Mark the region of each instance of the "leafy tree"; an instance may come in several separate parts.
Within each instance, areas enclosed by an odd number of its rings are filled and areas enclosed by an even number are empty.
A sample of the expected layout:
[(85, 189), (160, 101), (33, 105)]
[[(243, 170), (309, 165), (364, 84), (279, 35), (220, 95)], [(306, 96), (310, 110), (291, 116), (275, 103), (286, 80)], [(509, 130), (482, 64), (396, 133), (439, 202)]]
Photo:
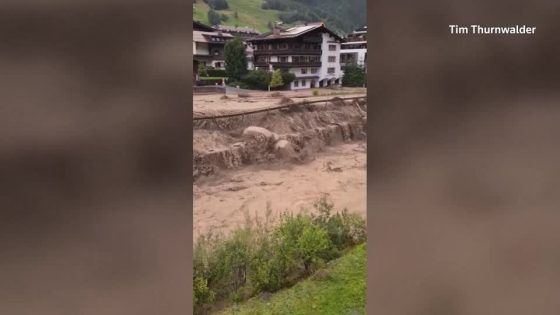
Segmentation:
[(365, 73), (364, 68), (356, 65), (349, 65), (344, 68), (344, 74), (342, 80), (342, 84), (343, 86), (352, 87), (360, 87), (364, 85), (365, 81)]
[(226, 21), (230, 18), (225, 14), (221, 14), (220, 16), (220, 20), (222, 21)]
[(234, 18), (237, 19), (239, 19), (238, 11), (236, 9), (234, 13)]
[(227, 2), (227, 0), (211, 0), (209, 3), (209, 5), (212, 9), (217, 10), (225, 10), (229, 8), (229, 6)]
[(266, 90), (267, 89), (270, 82), (271, 78), (270, 72), (262, 70), (254, 70), (249, 72), (242, 78), (242, 82), (246, 84), (251, 88), (256, 89)]
[(271, 88), (275, 88), (283, 86), (284, 84), (282, 76), (282, 73), (280, 69), (278, 69), (274, 71), (271, 78), (270, 85)]
[(200, 63), (198, 67), (198, 72), (199, 76), (203, 77), (207, 77), (208, 75), (207, 69), (205, 65), (202, 63)]
[(215, 11), (211, 9), (211, 10), (208, 11), (208, 20), (211, 25), (219, 25), (221, 21), (221, 16)]
[(226, 75), (231, 78), (238, 80), (242, 78), (247, 72), (247, 59), (245, 50), (245, 46), (239, 37), (235, 37), (234, 39), (226, 43), (224, 50), (224, 55), (226, 66)]
[(282, 80), (284, 83), (284, 85), (288, 85), (295, 80), (296, 77), (295, 74), (291, 73), (287, 70), (286, 69), (282, 69), (281, 73), (282, 75)]

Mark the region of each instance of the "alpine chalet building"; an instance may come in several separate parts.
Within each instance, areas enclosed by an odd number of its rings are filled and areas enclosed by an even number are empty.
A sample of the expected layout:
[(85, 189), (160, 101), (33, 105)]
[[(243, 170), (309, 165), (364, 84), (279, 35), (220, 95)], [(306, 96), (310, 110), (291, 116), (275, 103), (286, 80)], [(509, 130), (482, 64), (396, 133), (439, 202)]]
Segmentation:
[(343, 75), (339, 61), (341, 37), (325, 27), (324, 23), (311, 23), (306, 25), (293, 27), (285, 30), (276, 27), (270, 32), (249, 40), (253, 46), (254, 68), (265, 70), (285, 69), (294, 74), (297, 78), (289, 85), (292, 90), (340, 85)]
[(340, 61), (343, 68), (346, 65), (357, 65), (363, 67), (367, 67), (367, 26), (363, 27), (355, 30), (351, 33), (347, 35), (344, 42), (341, 44)]
[(216, 69), (225, 69), (224, 48), (227, 41), (233, 39), (233, 35), (216, 30), (213, 28), (205, 25), (196, 21), (193, 21), (193, 68), (196, 77), (199, 64), (203, 64), (208, 67), (212, 67)]

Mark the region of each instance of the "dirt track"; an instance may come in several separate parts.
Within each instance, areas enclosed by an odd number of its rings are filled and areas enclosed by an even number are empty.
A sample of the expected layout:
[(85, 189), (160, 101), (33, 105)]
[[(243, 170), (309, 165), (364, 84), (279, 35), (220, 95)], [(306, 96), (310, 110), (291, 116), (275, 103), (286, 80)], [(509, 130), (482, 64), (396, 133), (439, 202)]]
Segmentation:
[(193, 111), (196, 113), (214, 113), (233, 112), (257, 109), (268, 107), (276, 105), (281, 101), (282, 97), (288, 97), (295, 101), (312, 100), (327, 100), (336, 97), (354, 97), (366, 95), (366, 90), (362, 88), (344, 88), (339, 90), (319, 89), (319, 96), (313, 96), (311, 90), (293, 91), (283, 91), (276, 94), (272, 92), (255, 91), (250, 93), (250, 97), (246, 98), (240, 98), (235, 95), (229, 95), (225, 99), (223, 94), (207, 95), (193, 95)]

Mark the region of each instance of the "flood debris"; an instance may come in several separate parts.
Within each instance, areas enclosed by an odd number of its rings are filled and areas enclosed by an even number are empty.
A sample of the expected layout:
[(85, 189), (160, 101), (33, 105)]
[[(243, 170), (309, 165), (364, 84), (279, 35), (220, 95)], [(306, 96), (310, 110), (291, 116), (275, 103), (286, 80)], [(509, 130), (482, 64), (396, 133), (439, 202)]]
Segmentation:
[(246, 136), (259, 138), (260, 137), (264, 138), (268, 140), (272, 140), (276, 141), (279, 138), (277, 134), (270, 131), (264, 128), (255, 126), (251, 126), (247, 128), (243, 131), (243, 135)]
[[(293, 110), (281, 111), (269, 111), (214, 119), (219, 122), (220, 128), (216, 128), (216, 122), (209, 120), (196, 120), (194, 126), (193, 148), (195, 155), (193, 169), (196, 178), (203, 175), (212, 175), (220, 169), (233, 169), (253, 164), (272, 163), (276, 161), (285, 161), (297, 164), (308, 163), (314, 160), (317, 153), (329, 146), (352, 141), (365, 140), (367, 116), (366, 107), (359, 102), (353, 101), (346, 102), (340, 98), (319, 105), (295, 106)], [(340, 171), (335, 167), (331, 167), (330, 171), (335, 172)]]

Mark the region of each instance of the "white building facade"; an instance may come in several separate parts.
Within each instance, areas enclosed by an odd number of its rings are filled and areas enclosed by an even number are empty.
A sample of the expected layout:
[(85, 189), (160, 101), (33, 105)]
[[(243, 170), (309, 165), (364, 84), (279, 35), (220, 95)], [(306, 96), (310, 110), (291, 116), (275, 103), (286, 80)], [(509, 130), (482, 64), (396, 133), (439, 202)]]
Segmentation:
[(347, 35), (346, 39), (341, 45), (340, 58), (340, 62), (343, 66), (351, 64), (356, 65), (363, 67), (367, 67), (367, 26), (358, 29)]
[(340, 63), (340, 46), (342, 39), (337, 35), (325, 27), (323, 23), (316, 23), (303, 26), (295, 27), (285, 30), (275, 30), (271, 33), (251, 40), (253, 46), (254, 64), (255, 68), (264, 70), (277, 69), (284, 69), (295, 75), (295, 79), (290, 85), (290, 90), (296, 90), (340, 85), (343, 75)]

